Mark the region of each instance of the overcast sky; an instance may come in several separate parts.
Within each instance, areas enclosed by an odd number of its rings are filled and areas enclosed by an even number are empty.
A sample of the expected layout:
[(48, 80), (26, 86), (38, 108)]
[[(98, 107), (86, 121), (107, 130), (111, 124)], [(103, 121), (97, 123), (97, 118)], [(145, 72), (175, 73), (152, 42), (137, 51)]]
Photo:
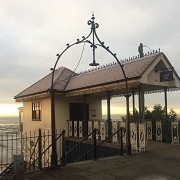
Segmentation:
[[(180, 74), (180, 0), (117, 0), (59, 0), (0, 0), (0, 115), (4, 114), (7, 109), (13, 113), (17, 113), (17, 107), (22, 104), (15, 104), (13, 97), (26, 88), (41, 78), (50, 73), (50, 68), (54, 65), (56, 58), (56, 54), (60, 53), (64, 50), (66, 43), (73, 43), (78, 38), (85, 36), (89, 33), (90, 29), (86, 22), (91, 18), (92, 12), (94, 12), (96, 19), (100, 26), (97, 30), (100, 39), (110, 46), (111, 50), (116, 53), (119, 59), (127, 58), (138, 54), (137, 49), (140, 42), (152, 49), (156, 49), (161, 48), (174, 67), (178, 74)], [(57, 66), (64, 66), (73, 70), (76, 66), (82, 50), (82, 45), (80, 45), (68, 51), (62, 58)], [(87, 68), (92, 59), (91, 49), (86, 45), (83, 57), (80, 65), (77, 70), (77, 72)], [(100, 64), (104, 64), (114, 61), (107, 53), (101, 50), (97, 50), (97, 60)], [(169, 105), (175, 109), (180, 109), (179, 100), (179, 92), (169, 94)], [(163, 102), (163, 95), (159, 94), (146, 99), (147, 106)], [(119, 99), (114, 100), (114, 106), (118, 106)], [(145, 52), (148, 51), (148, 48), (144, 48)]]

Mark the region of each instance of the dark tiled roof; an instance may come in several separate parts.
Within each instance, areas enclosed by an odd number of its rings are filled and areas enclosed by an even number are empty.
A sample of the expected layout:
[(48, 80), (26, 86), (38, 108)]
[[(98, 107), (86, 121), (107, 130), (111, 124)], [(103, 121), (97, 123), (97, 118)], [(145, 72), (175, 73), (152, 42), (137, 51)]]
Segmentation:
[[(65, 90), (67, 91), (81, 88), (86, 87), (98, 85), (112, 82), (125, 80), (124, 79), (124, 76), (120, 67), (118, 64), (113, 64), (115, 65), (110, 66), (97, 70), (78, 75), (72, 77)], [(127, 78), (133, 78), (141, 76), (143, 73), (157, 57), (158, 56), (156, 53), (156, 55), (145, 57), (141, 59), (125, 62), (123, 66)]]
[[(87, 87), (99, 85), (124, 80), (124, 77), (119, 65), (117, 64), (112, 64), (114, 65), (104, 67), (102, 68), (81, 74), (77, 74), (70, 70), (64, 67), (60, 68), (55, 71), (54, 82), (54, 89), (58, 90), (59, 91), (68, 91)], [(142, 75), (145, 71), (156, 59), (160, 54), (154, 54), (150, 56), (149, 56), (139, 59), (131, 61), (128, 61), (123, 64), (123, 67), (127, 77), (130, 78), (136, 78)], [(22, 97), (40, 93), (47, 92), (51, 87), (51, 79), (52, 75), (50, 74), (49, 74), (25, 90), (20, 93), (16, 96), (15, 95), (15, 99)]]
[[(51, 87), (52, 73), (49, 74), (40, 80), (23, 91), (17, 95), (16, 94), (15, 99), (21, 97), (27, 96), (29, 95), (36, 94), (44, 92), (47, 92)], [(66, 85), (69, 80), (70, 77), (75, 74), (75, 73), (68, 69), (63, 67), (61, 67), (55, 71), (54, 78), (54, 89), (56, 89), (60, 91), (63, 91)]]

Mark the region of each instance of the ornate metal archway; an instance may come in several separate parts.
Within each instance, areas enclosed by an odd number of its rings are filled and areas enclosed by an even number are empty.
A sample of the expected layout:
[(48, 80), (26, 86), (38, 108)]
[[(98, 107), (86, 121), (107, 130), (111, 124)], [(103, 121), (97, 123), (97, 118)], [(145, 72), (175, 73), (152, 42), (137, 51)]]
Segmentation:
[[(91, 30), (89, 34), (86, 37), (84, 36), (83, 35), (81, 39), (77, 39), (77, 41), (71, 44), (67, 44), (65, 49), (59, 54), (57, 54), (57, 59), (52, 70), (51, 89), (51, 120), (52, 140), (52, 148), (51, 163), (52, 167), (58, 166), (57, 165), (57, 154), (56, 150), (55, 131), (55, 107), (54, 96), (55, 92), (54, 85), (54, 76), (56, 68), (57, 65), (62, 55), (70, 48), (78, 44), (85, 43), (89, 43), (93, 53), (93, 62), (88, 65), (92, 66), (97, 66), (100, 64), (96, 62), (95, 57), (95, 51), (98, 46), (101, 47), (111, 54), (115, 59), (119, 65), (121, 70), (123, 74), (126, 85), (126, 95), (125, 93), (126, 101), (127, 119), (126, 123), (127, 139), (126, 137), (127, 147), (127, 154), (131, 154), (130, 134), (129, 111), (129, 98), (130, 96), (128, 90), (128, 79), (123, 68), (123, 66), (117, 57), (116, 54), (111, 51), (108, 46), (104, 45), (106, 44), (100, 40), (96, 32), (96, 29), (99, 28), (99, 24), (95, 22), (95, 20), (94, 13), (91, 18), (92, 19), (88, 21), (87, 24), (91, 26)], [(92, 41), (89, 40), (89, 38), (92, 34)], [(95, 41), (96, 39), (97, 43)]]

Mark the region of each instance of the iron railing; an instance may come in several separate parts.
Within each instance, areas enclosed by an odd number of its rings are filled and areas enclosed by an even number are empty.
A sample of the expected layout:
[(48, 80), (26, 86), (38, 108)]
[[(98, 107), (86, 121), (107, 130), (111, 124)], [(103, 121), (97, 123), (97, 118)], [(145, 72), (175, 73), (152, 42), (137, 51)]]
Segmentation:
[[(97, 146), (100, 146), (107, 142), (110, 142), (113, 136), (117, 134), (118, 134), (119, 138), (118, 136), (119, 142), (118, 142), (120, 145), (120, 154), (122, 157), (124, 153), (123, 146), (123, 132), (127, 131), (126, 130), (126, 129), (122, 127), (119, 129), (114, 133), (110, 136), (109, 136), (104, 140), (101, 142), (97, 144), (97, 140), (96, 135), (97, 134), (96, 131), (93, 131), (94, 147), (88, 151), (76, 160), (75, 162), (78, 162), (79, 161), (89, 153), (93, 151), (94, 151), (94, 160), (98, 159), (97, 158)], [(119, 134), (120, 131), (120, 136)]]
[[(123, 155), (123, 132), (125, 132), (125, 128), (122, 127), (119, 129), (110, 136), (108, 137), (104, 140), (99, 143), (98, 143), (97, 139), (99, 139), (95, 136), (97, 136), (98, 133), (99, 135), (99, 130), (97, 129), (95, 129), (88, 135), (82, 140), (79, 142), (73, 147), (62, 156), (61, 161), (63, 158), (63, 162), (66, 163), (66, 159), (71, 152), (76, 151), (77, 148), (83, 144), (81, 143), (84, 143), (92, 134), (93, 138), (93, 148), (91, 148), (88, 150), (83, 154), (79, 153), (80, 157), (77, 158), (74, 162), (75, 162), (79, 161), (90, 153), (93, 152), (93, 158), (95, 161), (98, 157), (97, 158), (98, 148), (96, 148), (102, 146), (105, 142), (109, 143), (109, 140), (111, 140), (113, 136), (118, 135), (119, 142), (118, 143), (120, 147), (119, 146), (120, 153), (118, 154)], [(120, 135), (119, 133), (120, 131)]]
[(11, 165), (13, 156), (15, 154), (21, 154), (22, 152), (22, 142), (23, 136), (22, 138), (22, 133), (8, 133), (4, 134), (0, 134), (0, 173), (4, 171), (7, 167)]
[[(17, 133), (9, 134), (11, 133), (1, 134), (0, 137), (0, 177), (8, 175), (12, 175), (13, 171), (13, 155), (16, 154), (23, 154), (25, 165), (25, 171), (29, 171), (39, 169), (49, 168), (51, 164), (50, 160), (52, 143), (51, 142), (51, 134), (49, 130), (43, 130), (39, 129), (38, 131), (35, 131), (27, 133), (21, 134), (23, 133)], [(58, 156), (59, 160), (62, 156), (62, 148), (63, 150), (62, 144), (63, 146), (62, 140), (64, 141), (65, 130), (61, 131), (56, 131), (56, 139), (58, 154)], [(61, 161), (59, 161), (59, 164), (61, 164)]]

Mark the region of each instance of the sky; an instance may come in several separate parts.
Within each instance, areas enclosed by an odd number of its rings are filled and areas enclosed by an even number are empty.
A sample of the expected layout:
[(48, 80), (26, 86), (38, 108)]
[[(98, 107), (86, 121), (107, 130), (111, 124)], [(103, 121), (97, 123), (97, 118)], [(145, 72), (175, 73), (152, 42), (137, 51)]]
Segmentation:
[[(91, 27), (86, 24), (94, 12), (96, 20), (99, 25), (97, 32), (100, 39), (107, 44), (114, 53), (116, 53), (119, 59), (124, 59), (138, 54), (137, 48), (140, 42), (152, 49), (156, 49), (160, 48), (165, 54), (174, 67), (178, 74), (180, 74), (180, 63), (179, 59), (180, 55), (180, 0), (174, 0), (171, 1), (167, 0), (111, 0), (67, 0), (65, 1), (59, 0), (0, 0), (0, 116), (11, 116), (18, 115), (18, 107), (23, 105), (20, 103), (15, 103), (14, 96), (34, 83), (46, 75), (50, 73), (50, 68), (53, 67), (56, 60), (56, 54), (61, 53), (65, 48), (67, 43), (74, 43), (77, 38), (88, 35)], [(58, 67), (63, 66), (68, 68), (74, 70), (77, 65), (83, 48), (82, 44), (72, 48), (63, 56), (58, 64)], [(92, 49), (87, 45), (85, 45), (84, 53), (80, 65), (78, 66), (77, 73), (88, 68), (88, 64), (92, 62)], [(179, 92), (168, 93), (168, 107), (173, 108), (180, 114)], [(144, 103), (150, 108), (155, 104), (164, 104), (163, 94), (153, 94), (152, 96), (148, 95)], [(96, 60), (102, 65), (114, 61), (107, 53), (99, 48), (96, 53)], [(123, 104), (124, 99), (116, 98), (112, 100), (112, 110), (114, 114), (125, 106)], [(105, 101), (103, 103), (103, 111), (106, 111)], [(150, 50), (145, 46), (144, 51)]]

